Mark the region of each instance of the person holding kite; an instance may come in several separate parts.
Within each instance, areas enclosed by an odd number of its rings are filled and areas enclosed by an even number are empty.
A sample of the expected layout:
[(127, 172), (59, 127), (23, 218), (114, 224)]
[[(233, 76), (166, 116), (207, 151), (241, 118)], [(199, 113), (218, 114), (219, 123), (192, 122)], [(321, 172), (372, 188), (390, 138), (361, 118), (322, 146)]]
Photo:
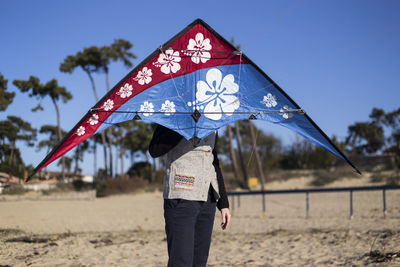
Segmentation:
[(215, 132), (204, 138), (194, 145), (193, 140), (187, 140), (177, 133), (165, 127), (158, 125), (155, 130), (149, 146), (149, 152), (152, 157), (162, 157), (167, 169), (166, 177), (164, 179), (164, 214), (169, 258), (167, 266), (206, 266), (210, 245), (216, 207), (221, 211), (222, 221), (221, 226), (223, 230), (228, 228), (231, 218), (228, 200), (217, 154), (217, 133)]

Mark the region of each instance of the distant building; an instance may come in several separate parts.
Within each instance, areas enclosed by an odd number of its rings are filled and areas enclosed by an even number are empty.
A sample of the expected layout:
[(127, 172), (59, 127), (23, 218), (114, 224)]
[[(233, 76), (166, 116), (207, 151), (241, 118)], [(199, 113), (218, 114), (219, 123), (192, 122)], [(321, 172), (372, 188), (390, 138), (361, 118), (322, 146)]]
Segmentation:
[(86, 182), (87, 183), (93, 183), (94, 181), (94, 176), (92, 175), (85, 175), (82, 177), (82, 181)]

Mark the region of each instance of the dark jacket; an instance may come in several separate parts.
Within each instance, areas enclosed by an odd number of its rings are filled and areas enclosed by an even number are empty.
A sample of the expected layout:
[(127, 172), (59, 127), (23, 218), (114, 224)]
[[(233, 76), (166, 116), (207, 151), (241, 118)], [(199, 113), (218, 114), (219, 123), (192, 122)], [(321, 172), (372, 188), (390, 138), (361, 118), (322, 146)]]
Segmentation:
[[(180, 142), (183, 137), (179, 134), (163, 126), (158, 125), (155, 130), (151, 141), (149, 147), (149, 152), (151, 156), (155, 158), (163, 155), (167, 153), (172, 149)], [(229, 202), (227, 196), (223, 178), (219, 163), (217, 149), (217, 139), (216, 137), (214, 149), (212, 150), (214, 160), (213, 161), (213, 165), (216, 173), (218, 184), (218, 189), (220, 197), (218, 200), (217, 206), (220, 211), (223, 208), (229, 208)]]

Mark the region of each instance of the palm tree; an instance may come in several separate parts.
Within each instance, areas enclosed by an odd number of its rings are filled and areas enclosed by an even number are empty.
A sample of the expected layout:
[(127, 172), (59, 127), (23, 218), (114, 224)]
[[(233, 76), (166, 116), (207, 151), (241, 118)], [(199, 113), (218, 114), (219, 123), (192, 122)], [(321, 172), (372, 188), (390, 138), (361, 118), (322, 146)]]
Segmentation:
[(104, 46), (100, 49), (102, 53), (101, 60), (101, 69), (104, 71), (106, 79), (106, 87), (108, 92), (110, 90), (109, 79), (109, 66), (112, 60), (113, 62), (122, 61), (127, 68), (132, 68), (133, 64), (130, 59), (137, 59), (136, 55), (128, 51), (133, 47), (133, 44), (126, 40), (122, 39), (117, 39), (109, 46)]
[[(28, 92), (30, 97), (35, 96), (41, 98), (45, 98), (46, 96), (50, 97), (51, 101), (53, 102), (57, 117), (57, 127), (58, 141), (61, 141), (63, 135), (62, 135), (60, 119), (60, 114), (58, 104), (57, 102), (61, 99), (65, 104), (68, 100), (72, 99), (72, 95), (68, 92), (66, 88), (59, 86), (56, 79), (51, 80), (45, 84), (41, 84), (39, 78), (32, 76), (30, 76), (29, 80), (14, 80), (13, 84), (20, 89), (21, 92)], [(62, 171), (62, 175), (64, 179), (65, 164), (63, 163)]]
[[(75, 69), (75, 68), (80, 67), (88, 76), (90, 80), (92, 87), (93, 93), (95, 97), (96, 103), (99, 101), (98, 92), (97, 94), (96, 86), (92, 74), (97, 72), (101, 69), (103, 65), (102, 61), (103, 55), (102, 49), (95, 46), (93, 46), (88, 48), (84, 48), (82, 52), (80, 51), (75, 55), (69, 55), (60, 65), (60, 71), (68, 73), (72, 73)], [(103, 145), (104, 155), (104, 167), (107, 174), (108, 166), (107, 153), (107, 149), (105, 133), (101, 131), (101, 140)]]
[[(121, 60), (125, 66), (129, 68), (133, 66), (133, 65), (130, 59), (136, 59), (136, 55), (135, 55), (127, 50), (132, 49), (133, 45), (129, 41), (122, 39), (117, 39), (109, 46), (103, 46), (100, 50), (102, 51), (100, 60), (101, 64), (100, 70), (104, 71), (105, 75), (106, 85), (107, 92), (110, 90), (109, 77), (109, 66), (112, 61), (116, 62)], [(113, 130), (110, 126), (107, 130), (109, 142), (108, 143), (109, 148), (110, 164), (110, 174), (112, 177), (113, 167), (112, 142)]]

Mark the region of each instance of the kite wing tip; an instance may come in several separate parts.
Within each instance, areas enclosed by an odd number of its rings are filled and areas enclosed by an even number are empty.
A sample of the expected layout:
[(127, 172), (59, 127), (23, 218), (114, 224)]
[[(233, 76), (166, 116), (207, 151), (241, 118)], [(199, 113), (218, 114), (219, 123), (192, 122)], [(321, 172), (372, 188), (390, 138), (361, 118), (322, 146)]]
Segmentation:
[(31, 178), (32, 178), (35, 173), (34, 171), (33, 174), (32, 172), (24, 182), (25, 183), (29, 182)]
[(32, 177), (38, 172), (39, 168), (39, 166), (35, 168), (25, 181), (25, 183), (29, 182)]

